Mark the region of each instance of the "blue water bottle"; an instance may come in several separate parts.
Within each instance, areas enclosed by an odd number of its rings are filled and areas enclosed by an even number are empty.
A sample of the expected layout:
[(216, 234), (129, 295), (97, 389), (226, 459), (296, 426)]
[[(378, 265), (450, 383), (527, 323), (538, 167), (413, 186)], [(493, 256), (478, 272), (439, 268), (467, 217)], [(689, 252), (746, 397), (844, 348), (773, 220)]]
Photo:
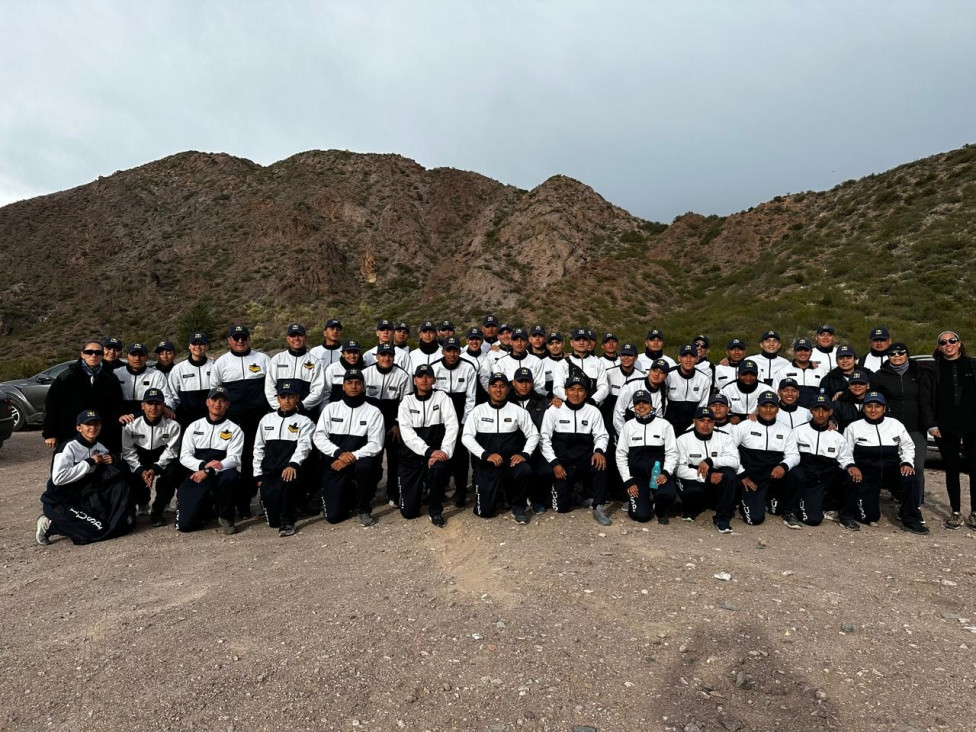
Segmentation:
[(650, 489), (655, 491), (658, 487), (657, 480), (661, 473), (661, 461), (655, 461), (652, 471), (650, 481)]

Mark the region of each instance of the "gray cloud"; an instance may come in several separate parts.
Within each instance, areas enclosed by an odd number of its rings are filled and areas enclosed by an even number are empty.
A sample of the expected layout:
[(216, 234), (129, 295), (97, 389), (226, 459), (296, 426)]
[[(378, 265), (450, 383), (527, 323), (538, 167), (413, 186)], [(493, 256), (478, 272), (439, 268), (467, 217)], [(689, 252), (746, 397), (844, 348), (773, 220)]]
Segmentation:
[(966, 3), (840, 3), (727, 2), (665, 3), (500, 2), (490, 3), (422, 2), (242, 3), (6, 3), (0, 10), (0, 166), (0, 203), (69, 187), (185, 149), (223, 151), (267, 164), (312, 147), (401, 153), (425, 165), (467, 168), (528, 189), (556, 172), (572, 175), (638, 215), (666, 221), (687, 210), (725, 214), (789, 191), (816, 189), (970, 142), (976, 95), (967, 80), (976, 66), (976, 6)]

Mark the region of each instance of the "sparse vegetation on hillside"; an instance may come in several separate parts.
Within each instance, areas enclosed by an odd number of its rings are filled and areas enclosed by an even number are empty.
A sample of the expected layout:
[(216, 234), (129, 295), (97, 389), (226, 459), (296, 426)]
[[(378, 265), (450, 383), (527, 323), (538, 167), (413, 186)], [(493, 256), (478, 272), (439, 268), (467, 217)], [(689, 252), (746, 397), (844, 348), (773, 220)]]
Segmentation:
[(450, 317), (460, 324), (477, 322), (483, 312), (563, 329), (583, 324), (641, 342), (650, 323), (665, 328), (671, 347), (701, 331), (716, 336), (717, 347), (734, 334), (753, 342), (766, 327), (780, 328), (785, 339), (808, 334), (822, 320), (834, 322), (842, 336), (863, 349), (868, 329), (880, 321), (916, 348), (930, 348), (932, 331), (945, 326), (976, 333), (976, 148), (969, 146), (825, 190), (784, 195), (727, 218), (686, 213), (669, 225), (637, 219), (573, 179), (558, 175), (527, 192), (475, 174), (446, 168), (428, 170), (401, 156), (310, 150), (268, 167), (222, 154), (183, 153), (64, 192), (0, 208), (0, 363), (9, 374), (74, 352), (78, 340), (92, 333), (116, 333), (128, 340), (169, 337), (181, 344), (191, 328), (219, 332), (234, 320), (247, 320), (259, 346), (279, 346), (285, 322), (302, 319), (316, 333), (327, 316), (341, 313), (348, 333), (370, 339), (376, 318), (390, 316), (416, 322), (427, 317)]

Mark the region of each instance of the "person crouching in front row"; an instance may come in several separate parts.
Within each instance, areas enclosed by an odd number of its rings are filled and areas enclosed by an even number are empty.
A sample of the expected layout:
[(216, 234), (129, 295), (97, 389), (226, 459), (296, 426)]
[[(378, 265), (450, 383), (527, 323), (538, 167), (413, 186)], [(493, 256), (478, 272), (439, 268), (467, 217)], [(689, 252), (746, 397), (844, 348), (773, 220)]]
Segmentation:
[(102, 427), (101, 417), (96, 410), (84, 410), (76, 418), (77, 437), (60, 445), (54, 456), (51, 475), (41, 499), (43, 510), (36, 523), (36, 541), (42, 545), (49, 545), (51, 535), (60, 534), (68, 537), (76, 544), (85, 544), (108, 539), (128, 533), (135, 524), (135, 513), (122, 463), (98, 440)]

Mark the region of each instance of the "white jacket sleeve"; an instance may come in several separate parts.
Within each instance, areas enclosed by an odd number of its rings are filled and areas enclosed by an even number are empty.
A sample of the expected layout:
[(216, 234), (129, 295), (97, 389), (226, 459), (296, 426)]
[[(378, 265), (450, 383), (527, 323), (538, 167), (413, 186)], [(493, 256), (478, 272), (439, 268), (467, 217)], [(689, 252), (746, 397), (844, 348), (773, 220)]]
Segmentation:
[(75, 458), (67, 448), (54, 457), (52, 469), (52, 482), (58, 486), (69, 484), (80, 479), (86, 475), (95, 471), (96, 466), (87, 462), (87, 455), (77, 462), (73, 462)]
[(447, 454), (448, 458), (453, 458), (455, 448), (460, 427), (455, 410), (449, 396), (442, 392), (438, 392), (444, 395), (441, 401), (442, 420), (444, 420), (445, 430), (444, 438), (440, 449)]
[(609, 440), (609, 434), (606, 428), (602, 415), (597, 408), (593, 408), (592, 412), (593, 426), (594, 452), (598, 451), (605, 453)]
[(294, 452), (290, 461), (295, 464), (302, 465), (312, 450), (312, 437), (315, 427), (311, 420), (306, 418), (301, 423), (299, 435)]
[(464, 446), (474, 458), (484, 460), (487, 456), (487, 451), (477, 442), (477, 408), (472, 412), (474, 419), (471, 414), (465, 422), (462, 432), (462, 443)]
[(625, 484), (633, 477), (629, 468), (630, 433), (630, 429), (623, 429), (619, 435), (615, 452), (615, 460), (621, 480)]
[(323, 409), (321, 413), (313, 434), (313, 445), (328, 458), (336, 458), (340, 450), (339, 446), (334, 443), (330, 440), (330, 432), (329, 428), (331, 415), (327, 409)]
[(316, 407), (322, 402), (325, 391), (324, 369), (320, 361), (316, 361), (309, 380), (310, 388), (309, 395), (301, 402), (307, 411)]
[(602, 404), (609, 394), (610, 388), (605, 366), (600, 362), (598, 362), (598, 372), (595, 380), (596, 384), (595, 392), (590, 396), (597, 405)]
[(241, 464), (244, 442), (244, 435), (243, 430), (237, 425), (233, 425), (236, 427), (228, 444), (225, 458), (221, 462), (224, 470), (237, 469)]
[(784, 451), (783, 463), (791, 470), (798, 466), (800, 461), (800, 457), (795, 430), (791, 430), (787, 436)]
[(156, 462), (160, 467), (165, 468), (174, 460), (178, 460), (178, 452), (181, 441), (182, 428), (175, 420), (171, 420), (171, 426), (173, 430), (167, 442), (166, 447), (160, 455)]
[(410, 413), (409, 408), (417, 402), (412, 399), (405, 399), (400, 402), (398, 409), (398, 421), (400, 432), (400, 436), (404, 444), (410, 451), (419, 456), (424, 456), (427, 450), (430, 446), (423, 440), (419, 436), (411, 423)]
[(673, 427), (670, 423), (665, 422), (663, 430), (665, 453), (665, 459), (662, 468), (669, 476), (674, 476), (678, 460), (678, 454), (676, 438)]
[(557, 462), (557, 457), (554, 452), (552, 445), (552, 437), (555, 427), (559, 407), (550, 406), (544, 414), (540, 432), (540, 448), (543, 458), (550, 464)]
[(262, 463), (265, 455), (265, 440), (263, 427), (266, 417), (273, 415), (266, 415), (259, 423), (253, 448), (253, 474), (255, 478), (259, 477), (263, 475)]
[(523, 451), (527, 455), (531, 455), (539, 445), (540, 435), (531, 418), (527, 410), (515, 407), (518, 414), (519, 427), (527, 439)]
[(123, 425), (122, 432), (122, 458), (131, 469), (134, 472), (138, 473), (140, 467), (140, 463), (137, 452), (134, 448), (134, 442), (132, 436), (132, 431), (130, 425), (135, 422)]

